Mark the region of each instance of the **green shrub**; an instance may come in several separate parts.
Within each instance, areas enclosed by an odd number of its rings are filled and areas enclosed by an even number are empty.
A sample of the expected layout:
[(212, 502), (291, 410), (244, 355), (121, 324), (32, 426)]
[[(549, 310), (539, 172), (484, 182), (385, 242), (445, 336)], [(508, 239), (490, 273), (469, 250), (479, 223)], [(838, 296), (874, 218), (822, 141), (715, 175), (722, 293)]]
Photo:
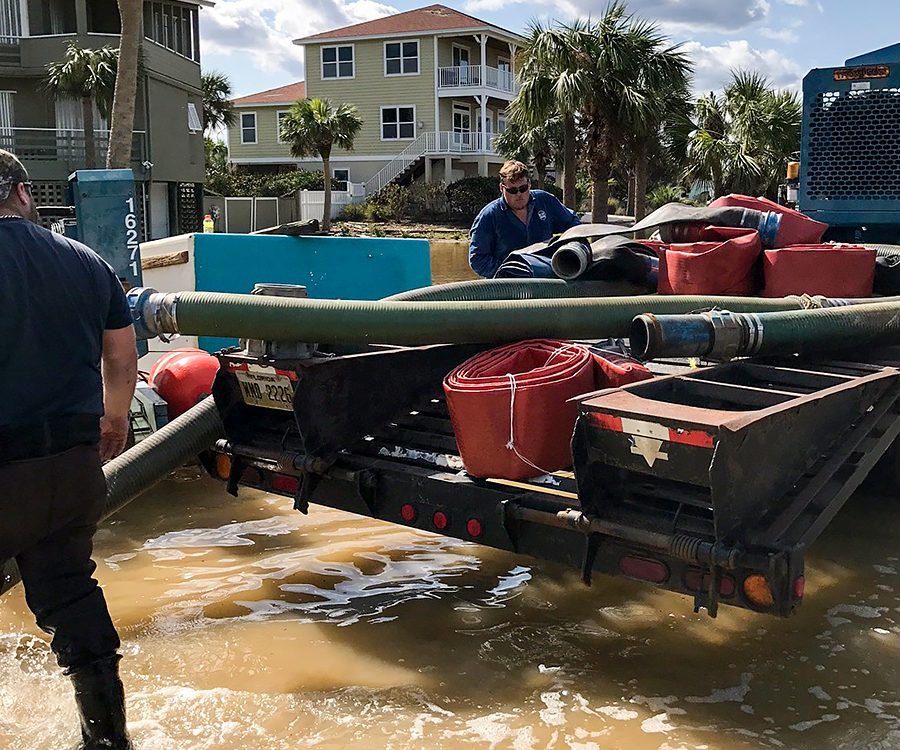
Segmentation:
[(362, 203), (352, 203), (344, 206), (342, 211), (341, 218), (346, 221), (364, 221), (366, 217), (366, 204)]
[(376, 207), (376, 212), (388, 220), (399, 220), (406, 217), (409, 206), (409, 193), (408, 189), (395, 183), (387, 185), (371, 198), (370, 202)]
[(469, 177), (451, 183), (446, 190), (448, 205), (451, 214), (465, 220), (472, 220), (484, 206), (499, 197), (498, 179), (494, 177)]
[(271, 174), (257, 174), (218, 172), (209, 175), (205, 186), (210, 190), (226, 197), (278, 197), (301, 189), (314, 190), (324, 190), (324, 177), (322, 172), (312, 172), (301, 170), (293, 171)]
[(449, 206), (447, 198), (447, 189), (443, 182), (432, 183), (416, 182), (408, 187), (408, 218), (415, 220), (446, 218), (449, 213)]

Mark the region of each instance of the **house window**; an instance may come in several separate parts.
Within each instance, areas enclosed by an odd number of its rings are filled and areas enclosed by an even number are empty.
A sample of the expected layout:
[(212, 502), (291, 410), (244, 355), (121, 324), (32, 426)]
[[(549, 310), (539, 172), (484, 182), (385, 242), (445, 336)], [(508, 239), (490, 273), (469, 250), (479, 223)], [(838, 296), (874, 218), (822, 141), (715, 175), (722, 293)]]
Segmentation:
[(382, 107), (381, 112), (382, 134), (382, 140), (415, 139), (415, 107), (401, 107)]
[(289, 110), (282, 110), (276, 112), (276, 117), (277, 143), (285, 143), (285, 140), (283, 139), (282, 132), (281, 128), (283, 119), (289, 114)]
[(243, 113), (240, 115), (241, 139), (242, 144), (257, 144), (257, 117), (255, 112), (250, 113)]
[(196, 62), (200, 61), (199, 46), (199, 28), (198, 9), (162, 2), (145, 3), (144, 14), (144, 33), (147, 38), (181, 56)]
[(322, 59), (322, 79), (347, 78), (354, 78), (354, 50), (353, 45), (342, 45), (338, 46), (322, 47), (321, 51)]
[(385, 75), (411, 75), (419, 73), (419, 40), (410, 41), (385, 43)]
[(188, 122), (188, 130), (192, 133), (197, 133), (203, 131), (203, 126), (195, 104), (190, 102), (187, 104)]
[(333, 172), (332, 188), (336, 190), (347, 190), (350, 179), (350, 169), (334, 169)]

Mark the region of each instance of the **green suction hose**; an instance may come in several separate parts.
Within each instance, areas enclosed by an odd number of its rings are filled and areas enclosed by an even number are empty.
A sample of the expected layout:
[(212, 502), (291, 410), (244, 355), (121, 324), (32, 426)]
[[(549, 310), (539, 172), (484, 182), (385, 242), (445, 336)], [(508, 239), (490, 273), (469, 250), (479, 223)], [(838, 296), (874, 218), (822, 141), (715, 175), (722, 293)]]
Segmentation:
[(622, 297), (464, 302), (411, 302), (318, 300), (203, 292), (161, 294), (146, 290), (132, 290), (136, 298), (134, 313), (140, 336), (147, 337), (168, 333), (235, 337), (276, 341), (314, 341), (319, 343), (424, 345), (438, 343), (495, 343), (542, 337), (573, 339), (627, 336), (632, 318), (642, 313), (677, 314), (718, 307), (737, 311), (754, 312), (799, 309), (804, 305), (799, 297), (772, 299), (707, 296), (667, 296), (651, 295)]

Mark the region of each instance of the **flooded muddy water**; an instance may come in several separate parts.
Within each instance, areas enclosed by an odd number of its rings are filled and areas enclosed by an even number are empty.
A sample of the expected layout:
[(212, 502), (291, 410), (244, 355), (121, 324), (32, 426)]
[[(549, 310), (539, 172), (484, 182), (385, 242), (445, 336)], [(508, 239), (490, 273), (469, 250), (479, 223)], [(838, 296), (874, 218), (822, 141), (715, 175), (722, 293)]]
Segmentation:
[[(343, 749), (700, 750), (759, 748), (874, 750), (900, 747), (900, 500), (867, 492), (858, 493), (808, 554), (806, 600), (797, 616), (784, 621), (723, 606), (717, 619), (693, 613), (691, 600), (635, 582), (598, 576), (588, 590), (572, 569), (314, 506), (309, 517), (294, 512), (289, 499), (245, 490), (234, 500), (221, 485), (186, 468), (133, 503), (96, 535), (98, 573), (123, 640), (122, 667), (135, 750)], [(77, 721), (69, 683), (56, 669), (44, 635), (35, 627), (19, 587), (0, 599), (0, 749), (53, 750), (75, 747)]]
[[(809, 554), (806, 600), (798, 616), (784, 621), (725, 607), (716, 620), (693, 612), (689, 599), (626, 580), (598, 577), (588, 590), (569, 569), (316, 506), (308, 517), (291, 510), (291, 500), (247, 490), (235, 501), (217, 483), (184, 470), (135, 502), (97, 535), (98, 574), (124, 642), (123, 676), (128, 696), (129, 724), (137, 750), (229, 750), (243, 748), (488, 748), (597, 750), (783, 748), (866, 750), (900, 747), (900, 561), (896, 544), (900, 513), (896, 497), (856, 496)], [(34, 627), (20, 588), (6, 595), (0, 607), (0, 747), (18, 750), (57, 750), (75, 745), (76, 718), (68, 681), (56, 670), (44, 636)]]

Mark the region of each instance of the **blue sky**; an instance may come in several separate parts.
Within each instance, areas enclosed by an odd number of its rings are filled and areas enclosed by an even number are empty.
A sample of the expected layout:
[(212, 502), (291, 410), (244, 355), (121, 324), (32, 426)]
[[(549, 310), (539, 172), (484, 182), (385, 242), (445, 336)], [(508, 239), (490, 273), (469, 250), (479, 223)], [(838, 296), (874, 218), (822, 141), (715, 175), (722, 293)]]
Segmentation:
[[(658, 23), (674, 42), (683, 43), (695, 62), (695, 89), (700, 92), (721, 87), (733, 68), (761, 70), (775, 85), (799, 89), (802, 77), (810, 68), (838, 66), (849, 57), (900, 41), (900, 0), (628, 0), (630, 11)], [(355, 0), (216, 0), (216, 7), (201, 11), (203, 68), (220, 70), (230, 77), (237, 97), (304, 79), (303, 49), (290, 43), (292, 39), (431, 4), (427, 2)], [(606, 0), (543, 0), (539, 3), (520, 0), (469, 0), (442, 3), (511, 31), (523, 32), (531, 19), (564, 21), (601, 13)]]

